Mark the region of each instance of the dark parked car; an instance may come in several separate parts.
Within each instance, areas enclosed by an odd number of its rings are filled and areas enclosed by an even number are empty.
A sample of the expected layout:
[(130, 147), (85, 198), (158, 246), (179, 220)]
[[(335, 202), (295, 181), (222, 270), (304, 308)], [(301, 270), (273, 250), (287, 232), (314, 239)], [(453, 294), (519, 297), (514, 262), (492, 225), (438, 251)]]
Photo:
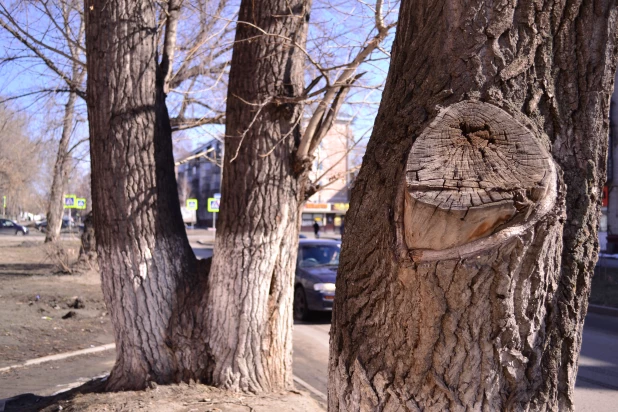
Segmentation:
[[(83, 225), (78, 225), (76, 226), (74, 222), (69, 222), (68, 218), (64, 218), (62, 219), (61, 228), (61, 232), (66, 232), (66, 231), (70, 232), (78, 230), (83, 232)], [(44, 233), (47, 231), (47, 220), (42, 220), (42, 221), (35, 225), (38, 230)]]
[(335, 292), (335, 280), (339, 262), (340, 246), (340, 241), (327, 240), (300, 239), (296, 272), (295, 277), (294, 310), (294, 317), (298, 320), (307, 320), (313, 311), (332, 311)]
[(28, 234), (28, 228), (20, 225), (11, 220), (5, 219), (0, 219), (0, 234), (13, 235), (24, 235)]

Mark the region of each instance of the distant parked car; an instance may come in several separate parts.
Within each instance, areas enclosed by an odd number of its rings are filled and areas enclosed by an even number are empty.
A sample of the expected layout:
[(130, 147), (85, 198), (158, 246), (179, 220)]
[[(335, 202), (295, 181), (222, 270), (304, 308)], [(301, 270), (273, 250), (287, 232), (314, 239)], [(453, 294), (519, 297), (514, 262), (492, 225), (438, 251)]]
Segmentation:
[(25, 235), (29, 233), (28, 228), (18, 224), (12, 220), (4, 219), (0, 219), (0, 234), (13, 235)]
[(298, 320), (307, 320), (313, 311), (332, 311), (335, 294), (335, 280), (339, 262), (340, 248), (340, 241), (330, 240), (300, 239), (296, 272), (295, 277), (294, 308), (294, 318)]
[[(75, 231), (77, 227), (80, 231), (83, 231), (83, 225), (78, 225), (76, 226), (74, 222), (69, 222), (68, 218), (63, 218), (62, 221), (61, 227), (61, 231)], [(36, 228), (40, 231), (44, 233), (47, 231), (47, 220), (42, 220), (42, 221), (37, 224), (36, 223)]]

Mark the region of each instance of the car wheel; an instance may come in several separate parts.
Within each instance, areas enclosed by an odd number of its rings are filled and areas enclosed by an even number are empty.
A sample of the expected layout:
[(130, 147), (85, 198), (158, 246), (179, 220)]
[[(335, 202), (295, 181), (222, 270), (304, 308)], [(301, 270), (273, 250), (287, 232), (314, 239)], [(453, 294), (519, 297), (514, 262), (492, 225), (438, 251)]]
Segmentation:
[(310, 315), (310, 311), (308, 308), (308, 306), (305, 292), (301, 285), (295, 289), (293, 311), (295, 320), (304, 321), (309, 319)]
[(23, 236), (24, 234), (24, 232), (20, 230), (19, 230), (15, 232), (16, 236)]

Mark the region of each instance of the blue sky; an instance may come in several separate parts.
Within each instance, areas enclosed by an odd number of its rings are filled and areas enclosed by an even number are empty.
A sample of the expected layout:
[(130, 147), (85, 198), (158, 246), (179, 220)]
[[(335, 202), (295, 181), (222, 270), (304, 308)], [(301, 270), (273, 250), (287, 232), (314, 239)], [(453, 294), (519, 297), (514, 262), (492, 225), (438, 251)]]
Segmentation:
[[(334, 67), (346, 62), (359, 51), (366, 39), (372, 35), (374, 16), (372, 8), (375, 4), (352, 0), (316, 0), (313, 4), (307, 49), (323, 67)], [(41, 90), (66, 89), (66, 85), (37, 58), (32, 58), (30, 52), (24, 52), (23, 46), (1, 28), (0, 30), (0, 58), (10, 56), (19, 58), (0, 66), (0, 95), (4, 99)], [(362, 88), (352, 89), (347, 100), (354, 103), (343, 107), (341, 115), (355, 118), (352, 125), (355, 136), (368, 135), (367, 130), (371, 128), (382, 92), (373, 88), (384, 82), (389, 64), (388, 56), (378, 50), (373, 56), (374, 61), (362, 64), (358, 71), (366, 73), (362, 79)], [(37, 93), (12, 101), (12, 106), (27, 113), (30, 119), (30, 128), (33, 136), (56, 133), (50, 125), (61, 119), (66, 93)], [(70, 54), (66, 42), (52, 21), (31, 1), (25, 10), (22, 2), (3, 2), (12, 18), (16, 19), (36, 37), (58, 49), (61, 53)], [(223, 134), (223, 126), (205, 126), (182, 132), (175, 137), (185, 140), (184, 144), (194, 148), (214, 136)], [(207, 79), (201, 88), (208, 91), (192, 97), (215, 102), (220, 110), (224, 107), (225, 89), (223, 82), (217, 84)], [(88, 136), (85, 103), (80, 99), (78, 110), (80, 121), (74, 129), (73, 140), (78, 141)], [(189, 38), (199, 16), (194, 10), (187, 10), (179, 30)], [(234, 11), (238, 5), (233, 0), (225, 11), (226, 18), (217, 22), (217, 30), (233, 26)], [(60, 69), (66, 72), (70, 67), (70, 61), (57, 53), (46, 51), (46, 55), (52, 59)], [(385, 2), (384, 7), (387, 23), (396, 19), (397, 3)], [(171, 94), (168, 100), (172, 114), (179, 103), (179, 95)], [(69, 14), (70, 23), (77, 34), (80, 21), (76, 13)], [(310, 82), (319, 72), (309, 64), (307, 69), (306, 82)], [(207, 110), (197, 105), (189, 110), (195, 116), (205, 115)], [(390, 51), (394, 30), (383, 46), (383, 50)], [(233, 31), (227, 34), (227, 44), (231, 44)], [(87, 161), (87, 155), (83, 149), (78, 155)], [(220, 42), (215, 47), (222, 47), (226, 42)], [(52, 9), (52, 13), (62, 13)], [(86, 61), (82, 55), (79, 60)], [(334, 69), (333, 80), (337, 73)]]

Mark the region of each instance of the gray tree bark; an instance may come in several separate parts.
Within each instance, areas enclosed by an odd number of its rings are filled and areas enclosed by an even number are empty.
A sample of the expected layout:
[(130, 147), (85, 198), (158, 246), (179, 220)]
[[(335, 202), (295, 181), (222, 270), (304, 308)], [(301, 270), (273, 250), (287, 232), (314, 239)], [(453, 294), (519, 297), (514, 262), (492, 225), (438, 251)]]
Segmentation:
[(226, 388), (256, 392), (286, 389), (292, 387), (292, 307), (294, 270), (297, 256), (300, 206), (304, 198), (305, 170), (295, 170), (296, 158), (295, 153), (301, 138), (302, 103), (277, 104), (277, 97), (292, 98), (300, 96), (303, 91), (303, 71), (305, 57), (299, 47), (305, 46), (311, 0), (242, 0), (230, 73), (226, 117), (226, 133), (222, 188), (222, 205), (210, 278), (208, 322), (209, 330), (208, 344), (213, 358), (212, 383)]
[[(144, 0), (85, 0), (87, 59), (87, 95), (92, 167), (92, 191), (96, 241), (104, 296), (114, 326), (117, 358), (107, 383), (108, 390), (142, 389), (151, 381), (166, 383), (193, 380), (205, 380), (209, 358), (206, 342), (206, 304), (204, 299), (208, 294), (208, 270), (197, 262), (188, 242), (181, 216), (174, 171), (170, 122), (165, 102), (164, 86), (167, 68), (157, 71), (155, 3)], [(170, 59), (164, 56), (163, 60), (169, 65)]]
[(583, 324), (598, 247), (597, 228), (606, 166), (609, 100), (613, 87), (617, 50), (615, 1), (542, 2), (402, 1), (398, 27), (385, 92), (359, 176), (356, 181), (346, 225), (333, 318), (329, 372), (329, 411), (356, 411), (573, 410), (573, 393)]

